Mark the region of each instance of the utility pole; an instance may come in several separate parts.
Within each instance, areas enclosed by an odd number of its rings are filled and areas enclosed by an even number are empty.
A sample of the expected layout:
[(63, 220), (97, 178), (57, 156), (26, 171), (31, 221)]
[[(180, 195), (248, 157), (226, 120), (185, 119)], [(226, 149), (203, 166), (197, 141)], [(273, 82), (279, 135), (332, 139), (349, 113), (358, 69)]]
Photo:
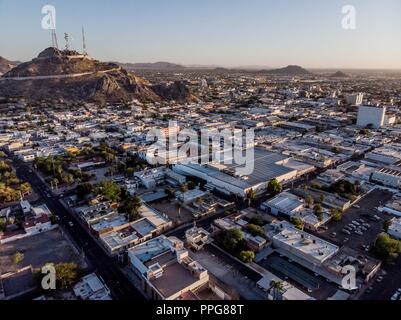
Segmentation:
[(85, 34), (84, 26), (82, 26), (82, 46), (83, 54), (86, 55), (87, 55), (86, 41)]

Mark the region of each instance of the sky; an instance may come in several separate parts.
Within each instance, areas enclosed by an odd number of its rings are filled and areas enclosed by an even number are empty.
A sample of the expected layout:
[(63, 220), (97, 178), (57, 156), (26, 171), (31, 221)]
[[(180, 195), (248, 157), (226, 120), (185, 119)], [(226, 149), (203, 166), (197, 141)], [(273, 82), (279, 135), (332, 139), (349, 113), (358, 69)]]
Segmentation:
[[(88, 53), (95, 58), (106, 61), (133, 62), (148, 62), (165, 61), (187, 65), (215, 65), (227, 67), (251, 66), (282, 67), (293, 63), (308, 68), (344, 68), (401, 69), (401, 0), (395, 0), (45, 0), (0, 0), (0, 55), (11, 60), (27, 61), (34, 57), (45, 48), (51, 46), (51, 32), (41, 28), (43, 6), (49, 4), (56, 8), (56, 29), (59, 45), (64, 46), (64, 32), (69, 33), (73, 49), (82, 50), (81, 25), (85, 25)], [(342, 26), (344, 15), (341, 8), (345, 5), (353, 5), (356, 11), (355, 30), (345, 30)]]

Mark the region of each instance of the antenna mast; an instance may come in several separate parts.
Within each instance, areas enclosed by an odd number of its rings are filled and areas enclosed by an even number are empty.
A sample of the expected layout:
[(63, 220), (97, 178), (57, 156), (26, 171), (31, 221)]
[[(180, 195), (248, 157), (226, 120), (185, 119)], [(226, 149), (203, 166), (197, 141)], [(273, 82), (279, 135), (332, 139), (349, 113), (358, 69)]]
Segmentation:
[(69, 40), (69, 36), (67, 32), (66, 34), (65, 32), (64, 37), (66, 43), (65, 46), (65, 50), (69, 50), (70, 49)]
[(57, 37), (55, 29), (56, 31), (56, 29), (52, 13), (50, 11), (51, 27), (51, 31), (52, 43), (52, 47), (58, 49), (58, 44)]
[(87, 55), (87, 49), (86, 44), (85, 33), (84, 26), (82, 26), (82, 38), (83, 44), (82, 42), (83, 50), (83, 54), (86, 55)]

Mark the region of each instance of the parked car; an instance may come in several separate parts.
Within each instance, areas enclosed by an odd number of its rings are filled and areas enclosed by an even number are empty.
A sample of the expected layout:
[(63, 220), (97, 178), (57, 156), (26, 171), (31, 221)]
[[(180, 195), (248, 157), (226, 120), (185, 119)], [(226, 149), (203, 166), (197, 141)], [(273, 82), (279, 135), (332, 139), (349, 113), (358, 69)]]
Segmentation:
[(343, 228), (342, 233), (349, 235), (351, 235), (351, 232), (345, 229), (344, 230)]

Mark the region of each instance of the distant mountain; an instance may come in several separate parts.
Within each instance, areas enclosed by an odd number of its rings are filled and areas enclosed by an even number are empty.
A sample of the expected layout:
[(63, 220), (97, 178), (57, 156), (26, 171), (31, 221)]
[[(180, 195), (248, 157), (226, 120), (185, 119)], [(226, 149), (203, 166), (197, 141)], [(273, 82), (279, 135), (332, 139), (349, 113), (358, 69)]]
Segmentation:
[(185, 69), (187, 68), (181, 65), (167, 62), (156, 62), (154, 63), (117, 63), (117, 64), (130, 71), (141, 70), (180, 70)]
[(19, 62), (16, 62), (10, 61), (0, 56), (0, 75), (6, 73), (16, 66)]
[(351, 77), (347, 74), (341, 71), (337, 71), (337, 72), (331, 75), (330, 77), (335, 78), (347, 78)]
[(311, 73), (305, 69), (299, 66), (294, 65), (290, 65), (288, 66), (283, 68), (270, 70), (263, 70), (259, 72), (273, 75), (292, 76), (296, 76), (311, 75)]
[(153, 85), (118, 65), (114, 63), (106, 63), (95, 60), (90, 57), (71, 50), (62, 51), (54, 48), (47, 48), (31, 61), (19, 65), (0, 77), (0, 97), (11, 98), (24, 98), (29, 101), (58, 101), (75, 102), (79, 101), (96, 102), (128, 102), (134, 99), (144, 102), (161, 102), (169, 100), (174, 100), (178, 102), (191, 102), (197, 100), (183, 84), (177, 83), (167, 86)]

